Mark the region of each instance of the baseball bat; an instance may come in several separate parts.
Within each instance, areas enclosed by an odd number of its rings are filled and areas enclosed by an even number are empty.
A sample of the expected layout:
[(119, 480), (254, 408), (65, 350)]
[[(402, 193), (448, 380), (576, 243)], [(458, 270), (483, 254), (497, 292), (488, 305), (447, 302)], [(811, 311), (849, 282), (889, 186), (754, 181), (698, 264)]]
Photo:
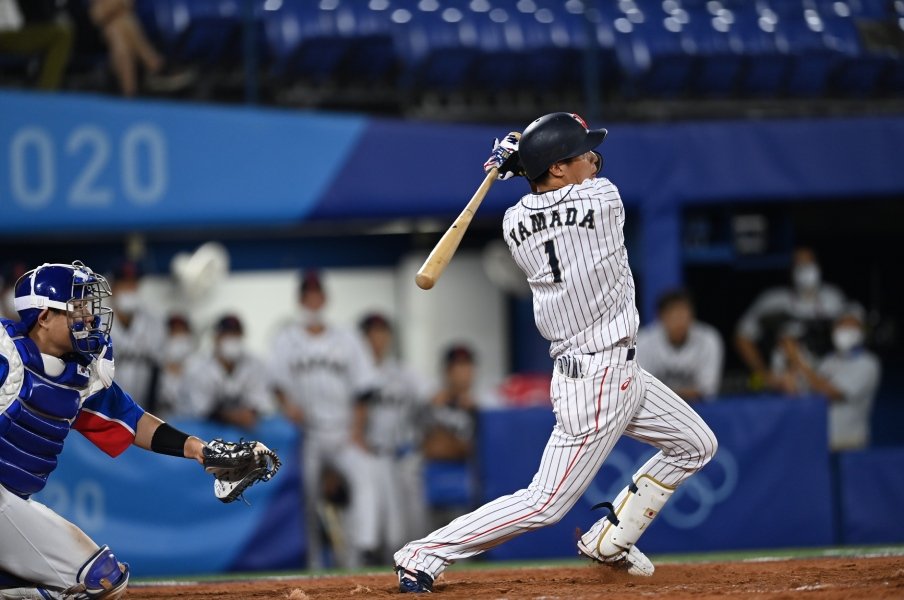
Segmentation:
[[(490, 188), (496, 180), (498, 175), (498, 169), (494, 167), (488, 171), (487, 175), (461, 213), (453, 222), (433, 249), (424, 263), (417, 273), (415, 280), (418, 287), (424, 290), (429, 290), (435, 285), (455, 253), (476, 212)], [(520, 133), (513, 132), (519, 139)]]
[(496, 180), (499, 171), (494, 167), (489, 170), (485, 178), (463, 210), (447, 230), (431, 252), (417, 274), (415, 279), (417, 286), (424, 290), (428, 290), (432, 288), (440, 277), (456, 251), (476, 211), (485, 197), (489, 189)]

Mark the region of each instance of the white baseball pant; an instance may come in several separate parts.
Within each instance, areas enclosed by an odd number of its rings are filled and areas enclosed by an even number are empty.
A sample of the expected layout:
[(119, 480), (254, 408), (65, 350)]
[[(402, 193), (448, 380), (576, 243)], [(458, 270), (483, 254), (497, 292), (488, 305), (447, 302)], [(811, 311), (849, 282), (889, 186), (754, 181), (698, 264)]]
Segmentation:
[(79, 570), (100, 548), (79, 528), (39, 502), (22, 499), (0, 486), (0, 571), (33, 583), (43, 588), (62, 591), (75, 585)]
[(676, 394), (628, 357), (628, 349), (617, 348), (603, 353), (569, 357), (578, 364), (574, 372), (584, 377), (568, 377), (555, 369), (550, 387), (556, 423), (542, 456), (540, 468), (527, 488), (497, 499), (459, 518), (421, 539), (410, 542), (394, 555), (396, 564), (410, 571), (423, 571), (435, 578), (451, 563), (483, 552), (525, 532), (558, 522), (581, 497), (617, 441), (624, 434), (660, 449), (634, 476), (648, 475), (667, 487), (675, 487), (704, 466), (716, 452), (717, 444), (714, 434), (698, 415)]
[(319, 508), (321, 502), (321, 472), (326, 465), (334, 468), (345, 480), (349, 490), (350, 504), (342, 516), (343, 546), (336, 557), (340, 567), (353, 568), (360, 566), (364, 551), (376, 549), (379, 542), (379, 519), (376, 487), (374, 479), (373, 457), (353, 444), (347, 437), (330, 439), (321, 438), (314, 435), (306, 435), (302, 447), (302, 466), (309, 565), (311, 569), (323, 569)]

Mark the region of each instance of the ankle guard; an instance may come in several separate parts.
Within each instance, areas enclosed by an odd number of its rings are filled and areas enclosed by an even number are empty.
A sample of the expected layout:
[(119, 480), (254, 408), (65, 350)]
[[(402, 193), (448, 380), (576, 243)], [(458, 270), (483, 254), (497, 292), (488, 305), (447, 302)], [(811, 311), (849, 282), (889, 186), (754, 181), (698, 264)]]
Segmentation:
[(664, 486), (648, 476), (642, 474), (637, 482), (629, 485), (628, 492), (620, 505), (605, 518), (608, 520), (592, 547), (601, 558), (610, 558), (630, 549), (634, 545), (674, 492), (674, 488)]

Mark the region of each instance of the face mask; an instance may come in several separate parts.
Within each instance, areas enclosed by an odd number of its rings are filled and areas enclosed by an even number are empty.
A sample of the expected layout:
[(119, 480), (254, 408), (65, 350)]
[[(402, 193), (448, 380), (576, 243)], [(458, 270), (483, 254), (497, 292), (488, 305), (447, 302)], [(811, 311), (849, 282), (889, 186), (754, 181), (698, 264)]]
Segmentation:
[(842, 326), (833, 330), (832, 339), (835, 347), (840, 353), (845, 353), (859, 346), (863, 343), (863, 331), (856, 327)]
[(793, 279), (795, 287), (800, 290), (812, 290), (819, 286), (821, 278), (820, 268), (814, 264), (806, 264), (795, 267), (793, 273)]
[(166, 363), (173, 364), (183, 363), (191, 354), (194, 349), (192, 339), (187, 335), (178, 335), (170, 338), (167, 343), (164, 349), (164, 359)]
[(314, 311), (302, 306), (299, 313), (303, 325), (309, 327), (318, 327), (324, 325), (323, 312), (322, 310), (318, 310)]
[(121, 292), (114, 297), (115, 301), (116, 309), (124, 313), (131, 314), (137, 311), (141, 303), (141, 300), (138, 294), (134, 292)]
[(228, 361), (233, 362), (239, 359), (243, 353), (243, 343), (240, 337), (228, 337), (221, 340), (218, 346), (218, 353), (221, 358)]

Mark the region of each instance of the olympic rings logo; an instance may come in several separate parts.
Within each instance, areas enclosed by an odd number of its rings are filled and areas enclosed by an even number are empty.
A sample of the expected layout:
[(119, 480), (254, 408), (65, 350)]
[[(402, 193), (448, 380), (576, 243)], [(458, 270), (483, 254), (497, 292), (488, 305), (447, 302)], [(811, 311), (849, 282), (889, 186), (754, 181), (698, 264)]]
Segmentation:
[[(661, 518), (677, 529), (692, 529), (702, 524), (709, 516), (716, 505), (728, 499), (736, 490), (739, 478), (737, 461), (729, 449), (721, 447), (709, 464), (702, 470), (681, 484), (661, 513)], [(634, 460), (624, 451), (616, 450), (611, 453), (582, 498), (589, 506), (605, 501), (613, 501), (618, 494), (629, 482), (636, 471), (650, 458), (648, 454)], [(598, 486), (598, 480), (611, 482), (608, 487)]]

